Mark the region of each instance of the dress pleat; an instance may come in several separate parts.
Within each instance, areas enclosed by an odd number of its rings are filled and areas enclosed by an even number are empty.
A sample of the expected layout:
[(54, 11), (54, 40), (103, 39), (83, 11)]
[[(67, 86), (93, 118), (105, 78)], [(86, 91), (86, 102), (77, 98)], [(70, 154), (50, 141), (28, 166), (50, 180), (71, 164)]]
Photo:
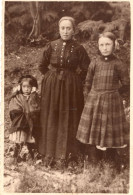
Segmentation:
[[(125, 85), (129, 84), (129, 79), (125, 70), (125, 75), (121, 76), (120, 72), (120, 68), (121, 64), (115, 57), (106, 62), (99, 57), (98, 61), (94, 60), (91, 64), (86, 78), (86, 86), (89, 86), (87, 82), (91, 82), (90, 79), (91, 77), (93, 79), (91, 89), (87, 97), (87, 98), (80, 121), (76, 138), (83, 143), (88, 144), (96, 145), (102, 147), (121, 147), (125, 144), (124, 133), (127, 129), (127, 123), (125, 117), (122, 99), (118, 91), (119, 87), (119, 80), (123, 81), (124, 86)], [(116, 70), (119, 69), (119, 72)]]

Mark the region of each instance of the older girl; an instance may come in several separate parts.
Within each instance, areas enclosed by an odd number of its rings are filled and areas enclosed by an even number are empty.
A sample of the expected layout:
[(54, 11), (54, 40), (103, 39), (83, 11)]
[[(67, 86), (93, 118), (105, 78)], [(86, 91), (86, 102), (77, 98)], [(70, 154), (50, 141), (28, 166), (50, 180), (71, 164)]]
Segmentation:
[[(99, 50), (101, 54), (92, 61), (88, 69), (88, 72), (86, 78), (84, 90), (84, 94), (86, 101), (79, 125), (77, 135), (77, 139), (81, 142), (85, 144), (89, 144), (91, 146), (96, 146), (98, 149), (105, 150), (108, 148), (121, 148), (126, 146), (125, 144), (124, 133), (127, 127), (124, 112), (122, 98), (119, 92), (125, 90), (125, 93), (129, 88), (129, 82), (128, 71), (126, 65), (121, 62), (113, 53), (115, 48), (115, 43), (116, 39), (114, 34), (110, 32), (106, 32), (99, 36), (98, 42)], [(119, 87), (121, 82), (121, 88)]]

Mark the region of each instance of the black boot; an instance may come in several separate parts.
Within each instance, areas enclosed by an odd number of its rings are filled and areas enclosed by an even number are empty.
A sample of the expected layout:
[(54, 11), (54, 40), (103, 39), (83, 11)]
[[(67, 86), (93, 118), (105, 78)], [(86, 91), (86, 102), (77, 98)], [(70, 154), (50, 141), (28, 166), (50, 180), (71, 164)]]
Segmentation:
[(33, 161), (34, 158), (34, 153), (33, 148), (34, 150), (34, 144), (32, 143), (27, 143), (27, 147), (29, 151), (29, 155), (30, 154)]
[(94, 164), (96, 163), (98, 159), (97, 156), (97, 151), (96, 146), (92, 145), (86, 145), (85, 154), (85, 156), (88, 156), (88, 161)]
[(108, 148), (106, 152), (106, 157), (109, 162), (115, 163), (117, 160), (116, 161), (117, 157), (117, 153), (116, 148)]
[(106, 151), (105, 151), (98, 149), (97, 148), (96, 153), (98, 161), (104, 161), (102, 160), (106, 161)]
[(20, 153), (22, 149), (22, 144), (20, 144), (16, 143), (14, 147), (14, 153), (13, 158), (14, 156), (14, 162), (15, 164), (20, 161), (19, 156)]

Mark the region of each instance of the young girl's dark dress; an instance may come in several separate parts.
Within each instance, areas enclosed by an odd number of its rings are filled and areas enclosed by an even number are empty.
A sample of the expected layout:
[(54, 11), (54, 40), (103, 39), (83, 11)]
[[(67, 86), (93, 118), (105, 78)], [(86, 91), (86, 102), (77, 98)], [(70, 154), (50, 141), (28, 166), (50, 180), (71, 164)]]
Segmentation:
[(109, 148), (116, 147), (123, 147), (125, 143), (124, 134), (127, 128), (124, 111), (122, 98), (119, 93), (120, 84), (121, 82), (122, 87), (129, 88), (129, 79), (126, 64), (122, 64), (122, 62), (113, 55), (107, 57), (99, 56), (91, 62), (88, 71), (85, 84), (85, 90), (88, 94), (83, 112), (81, 118), (77, 134), (77, 138), (81, 143), (96, 145), (96, 146)]

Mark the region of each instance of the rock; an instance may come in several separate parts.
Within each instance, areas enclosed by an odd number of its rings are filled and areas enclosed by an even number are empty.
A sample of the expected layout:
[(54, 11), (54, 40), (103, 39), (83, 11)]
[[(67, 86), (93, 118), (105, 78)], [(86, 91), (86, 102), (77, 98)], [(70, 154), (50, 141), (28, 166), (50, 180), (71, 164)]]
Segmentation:
[(77, 185), (75, 184), (71, 184), (71, 189), (72, 193), (76, 193), (77, 189)]
[(37, 160), (35, 164), (38, 165), (38, 164), (42, 164), (42, 159), (38, 159), (40, 160)]
[(8, 175), (8, 177), (7, 175), (4, 179), (4, 186), (9, 186), (10, 185), (12, 181), (12, 177)]
[(20, 179), (18, 178), (14, 179), (14, 180), (11, 186), (11, 192), (18, 192), (19, 191), (19, 187), (21, 183)]

